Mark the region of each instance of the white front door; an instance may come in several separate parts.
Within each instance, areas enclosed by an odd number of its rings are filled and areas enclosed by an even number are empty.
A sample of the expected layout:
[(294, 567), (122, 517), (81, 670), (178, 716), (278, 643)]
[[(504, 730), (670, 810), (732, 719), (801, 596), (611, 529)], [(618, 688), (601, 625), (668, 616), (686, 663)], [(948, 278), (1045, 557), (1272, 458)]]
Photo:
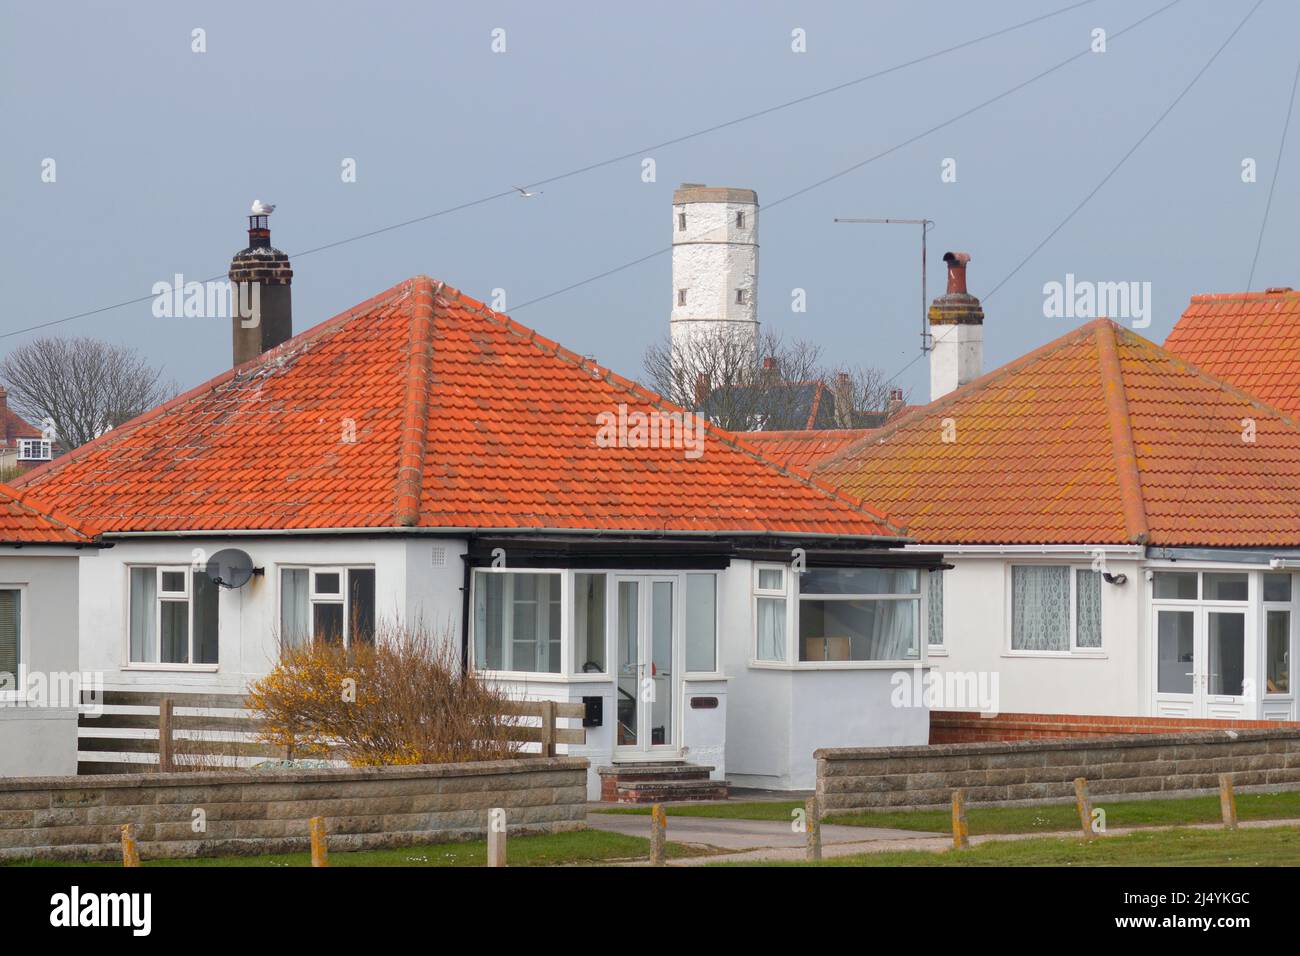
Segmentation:
[(1202, 717), (1252, 719), (1255, 695), (1250, 687), (1252, 634), (1247, 609), (1221, 606), (1158, 606), (1154, 608), (1156, 711), (1157, 716)]
[(677, 752), (677, 737), (675, 702), (677, 698), (676, 649), (676, 578), (647, 575), (621, 575), (615, 577), (616, 596), (613, 607), (617, 662), (616, 750), (625, 757)]

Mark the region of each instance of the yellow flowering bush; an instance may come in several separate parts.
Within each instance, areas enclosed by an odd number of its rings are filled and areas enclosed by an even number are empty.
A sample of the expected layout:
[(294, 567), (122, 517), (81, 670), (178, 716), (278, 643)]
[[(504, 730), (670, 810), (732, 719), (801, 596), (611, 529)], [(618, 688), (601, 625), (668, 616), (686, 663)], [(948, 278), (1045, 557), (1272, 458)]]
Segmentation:
[(503, 715), (508, 699), (504, 693), (470, 673), (462, 672), (454, 638), (435, 638), (421, 627), (407, 628), (380, 623), (373, 643), (357, 643), (347, 649), (340, 643), (320, 641), (284, 648), (274, 669), (250, 687), (247, 706), (261, 717), (261, 740), (285, 751), (289, 757), (330, 757), (358, 766), (435, 763), (498, 759), (516, 754), (522, 744), (507, 739), (516, 718)]

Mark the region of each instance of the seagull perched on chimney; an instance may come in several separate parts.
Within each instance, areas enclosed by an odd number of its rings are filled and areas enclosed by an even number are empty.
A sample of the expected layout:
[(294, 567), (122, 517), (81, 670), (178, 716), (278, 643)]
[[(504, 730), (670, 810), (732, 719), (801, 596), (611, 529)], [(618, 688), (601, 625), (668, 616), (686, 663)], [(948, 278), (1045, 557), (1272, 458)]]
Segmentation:
[(268, 215), (274, 212), (275, 208), (275, 204), (265, 204), (259, 199), (254, 199), (250, 212), (254, 215)]
[(542, 194), (542, 191), (531, 192), (522, 187), (514, 186), (513, 188), (518, 191), (523, 198), (531, 198)]

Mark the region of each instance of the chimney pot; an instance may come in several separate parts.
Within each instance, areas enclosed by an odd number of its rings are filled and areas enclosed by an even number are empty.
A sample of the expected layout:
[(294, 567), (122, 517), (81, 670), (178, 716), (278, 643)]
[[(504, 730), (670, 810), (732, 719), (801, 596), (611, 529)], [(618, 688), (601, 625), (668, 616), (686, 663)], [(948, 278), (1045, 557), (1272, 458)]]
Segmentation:
[(269, 213), (262, 212), (248, 216), (248, 247), (235, 254), (228, 273), (232, 294), (232, 342), (233, 364), (238, 366), (292, 338), (291, 285), (293, 273), (288, 255), (270, 246)]
[(943, 261), (948, 264), (947, 289), (948, 294), (967, 294), (966, 275), (966, 269), (971, 257), (968, 253), (960, 252), (947, 252), (943, 257)]

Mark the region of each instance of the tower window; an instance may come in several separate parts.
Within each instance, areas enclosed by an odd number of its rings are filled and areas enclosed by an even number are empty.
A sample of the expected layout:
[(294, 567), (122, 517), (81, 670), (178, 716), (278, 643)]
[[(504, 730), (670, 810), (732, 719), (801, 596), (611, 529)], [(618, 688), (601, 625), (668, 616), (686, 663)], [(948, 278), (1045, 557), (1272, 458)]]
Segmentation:
[(680, 307), (686, 305), (686, 301), (687, 289), (679, 289), (677, 296), (677, 303)]
[(743, 289), (737, 289), (736, 291), (735, 300), (736, 304), (746, 304), (747, 300), (747, 291)]
[(685, 212), (678, 213), (678, 231), (686, 231), (686, 216)]
[(736, 228), (744, 228), (745, 224), (745, 213), (742, 211), (737, 211), (736, 216)]

